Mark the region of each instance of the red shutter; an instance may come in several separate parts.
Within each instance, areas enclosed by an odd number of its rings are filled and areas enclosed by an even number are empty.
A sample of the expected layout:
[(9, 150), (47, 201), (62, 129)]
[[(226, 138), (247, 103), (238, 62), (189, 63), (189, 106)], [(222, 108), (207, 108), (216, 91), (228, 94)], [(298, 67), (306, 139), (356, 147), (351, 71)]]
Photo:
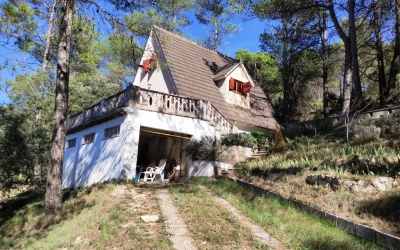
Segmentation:
[(250, 92), (250, 88), (251, 88), (250, 82), (246, 82), (242, 84), (242, 93), (245, 94), (246, 94)]
[(234, 78), (230, 78), (229, 83), (229, 90), (234, 90), (235, 86), (235, 82)]
[(144, 60), (143, 63), (143, 71), (148, 72), (150, 69), (150, 60)]
[(154, 53), (152, 53), (150, 61), (150, 70), (153, 70), (157, 68), (157, 55)]

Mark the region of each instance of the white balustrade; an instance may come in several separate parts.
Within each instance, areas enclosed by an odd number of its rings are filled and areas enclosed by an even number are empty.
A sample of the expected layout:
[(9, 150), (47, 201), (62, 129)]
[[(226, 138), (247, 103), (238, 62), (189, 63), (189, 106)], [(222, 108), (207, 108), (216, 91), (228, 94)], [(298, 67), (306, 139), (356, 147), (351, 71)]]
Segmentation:
[(103, 100), (102, 102), (92, 106), (86, 110), (69, 117), (67, 128), (70, 129), (77, 127), (96, 118), (104, 115), (119, 108), (130, 105), (139, 105), (139, 108), (145, 109), (149, 107), (153, 110), (163, 109), (169, 111), (181, 113), (181, 115), (190, 114), (190, 117), (195, 117), (200, 119), (207, 120), (219, 131), (223, 134), (231, 133), (233, 125), (226, 119), (208, 102), (170, 94), (157, 92), (144, 89), (139, 89), (139, 96), (135, 97), (126, 97), (132, 99), (132, 104), (124, 103), (125, 97), (128, 94), (126, 90), (120, 92)]
[(221, 132), (223, 134), (227, 134), (231, 132), (233, 128), (233, 125), (226, 119), (213, 107), (212, 106), (210, 114), (211, 112), (210, 123), (214, 126), (215, 126), (217, 130)]
[(139, 104), (153, 107), (158, 108), (162, 108), (167, 110), (178, 111), (184, 112), (192, 114), (197, 114), (198, 110), (199, 100), (192, 99), (169, 94), (156, 92), (147, 90), (141, 89), (140, 94)]

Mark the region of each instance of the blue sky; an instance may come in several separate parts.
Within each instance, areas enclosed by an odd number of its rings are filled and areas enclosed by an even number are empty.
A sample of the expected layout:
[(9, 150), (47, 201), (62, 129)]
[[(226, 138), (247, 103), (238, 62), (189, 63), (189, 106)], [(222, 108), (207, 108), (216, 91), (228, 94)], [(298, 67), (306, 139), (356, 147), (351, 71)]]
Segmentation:
[[(253, 19), (248, 21), (244, 22), (240, 20), (236, 20), (237, 23), (240, 23), (241, 29), (238, 33), (234, 35), (234, 37), (226, 39), (227, 44), (222, 45), (217, 49), (222, 53), (232, 57), (235, 57), (235, 52), (240, 49), (244, 50), (248, 50), (254, 53), (260, 51), (259, 44), (260, 46), (259, 38), (260, 34), (264, 31), (265, 24), (257, 19)], [(193, 24), (190, 28), (191, 32), (194, 36), (198, 36), (200, 37), (204, 36), (204, 32), (200, 24)]]
[[(226, 37), (226, 43), (218, 47), (218, 51), (231, 57), (235, 57), (235, 52), (240, 49), (248, 50), (254, 53), (260, 51), (259, 44), (259, 36), (263, 31), (265, 27), (265, 24), (255, 19), (250, 20), (245, 22), (237, 18), (233, 22), (240, 24), (241, 30), (236, 34), (232, 37)], [(195, 20), (193, 24), (188, 27), (189, 34), (187, 35), (194, 39), (200, 39), (205, 36), (205, 32), (201, 24), (198, 24)], [(3, 58), (0, 58), (0, 63), (6, 58), (19, 58), (30, 57), (25, 54), (9, 54), (3, 55), (6, 51), (0, 46), (0, 53)], [(5, 79), (13, 78), (10, 71), (6, 69), (6, 70), (1, 71), (1, 74), (0, 78), (3, 83)], [(0, 103), (9, 101), (7, 94), (1, 91), (0, 92)]]

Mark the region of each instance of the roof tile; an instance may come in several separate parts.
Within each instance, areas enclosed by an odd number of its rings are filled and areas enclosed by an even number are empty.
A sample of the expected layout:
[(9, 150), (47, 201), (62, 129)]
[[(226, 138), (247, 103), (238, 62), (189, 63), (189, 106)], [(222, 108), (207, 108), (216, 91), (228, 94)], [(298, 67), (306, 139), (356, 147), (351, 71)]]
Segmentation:
[(250, 96), (250, 109), (226, 103), (213, 78), (224, 75), (237, 65), (238, 61), (220, 53), (201, 46), (193, 42), (155, 26), (155, 34), (163, 52), (173, 79), (176, 85), (179, 95), (210, 101), (212, 104), (224, 117), (232, 122), (237, 122), (267, 128), (273, 129), (279, 126), (274, 117), (274, 112), (270, 104), (262, 90), (259, 86), (255, 86), (251, 89)]

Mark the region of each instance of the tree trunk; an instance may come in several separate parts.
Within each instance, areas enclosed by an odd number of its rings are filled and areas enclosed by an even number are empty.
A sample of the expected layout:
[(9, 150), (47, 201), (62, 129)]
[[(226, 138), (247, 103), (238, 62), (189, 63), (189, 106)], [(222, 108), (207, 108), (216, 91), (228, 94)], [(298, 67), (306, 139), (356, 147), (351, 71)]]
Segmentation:
[(328, 72), (327, 61), (328, 57), (327, 46), (327, 15), (326, 10), (323, 10), (322, 17), (322, 47), (323, 65), (323, 69), (322, 67), (323, 72), (322, 76), (323, 84), (323, 112), (324, 118), (328, 118), (329, 116), (329, 110), (328, 89)]
[[(45, 49), (43, 53), (43, 59), (41, 69), (43, 72), (46, 68), (48, 60), (47, 59), (49, 53), (51, 40), (51, 33), (53, 28), (54, 20), (55, 8), (58, 0), (54, 0), (53, 5), (51, 6), (49, 18), (48, 23), (48, 27), (45, 38), (46, 38)], [(37, 151), (35, 155), (36, 159), (35, 158), (34, 175), (34, 184), (37, 188), (40, 186), (40, 182), (42, 174), (42, 167), (39, 162), (40, 152), (40, 145), (35, 145)], [(40, 126), (42, 116), (41, 111), (42, 111), (42, 107), (37, 107), (35, 111), (36, 113), (35, 125), (35, 129), (38, 129)], [(42, 94), (42, 98), (45, 99), (45, 87), (43, 82), (41, 88)]]
[(62, 208), (62, 195), (61, 191), (62, 187), (62, 173), (66, 131), (66, 127), (68, 107), (68, 93), (70, 57), (70, 47), (72, 32), (72, 20), (73, 16), (74, 0), (61, 0), (61, 11), (58, 52), (57, 57), (57, 68), (56, 91), (55, 104), (53, 120), (53, 133), (51, 143), (51, 151), (49, 167), (47, 178), (46, 194), (45, 199), (45, 211), (46, 215), (53, 215), (59, 213)]
[(385, 71), (384, 64), (384, 56), (382, 43), (381, 28), (381, 16), (382, 10), (380, 6), (378, 4), (378, 0), (373, 0), (373, 24), (376, 42), (375, 40), (375, 44), (377, 53), (378, 71), (379, 96), (380, 104), (381, 106), (385, 104), (384, 91), (385, 93), (386, 87)]
[(358, 58), (358, 53), (356, 33), (355, 22), (355, 1), (353, 0), (349, 0), (348, 2), (349, 14), (349, 28), (350, 48), (351, 56), (352, 72), (353, 70), (352, 75), (353, 85), (355, 92), (355, 107), (361, 108), (361, 107), (363, 103), (363, 96), (360, 76)]
[[(344, 116), (348, 116), (348, 115), (350, 111), (350, 104), (352, 85), (352, 77), (353, 71), (351, 66), (352, 63), (350, 50), (349, 46), (345, 46), (345, 64), (343, 82), (343, 102), (341, 115)], [(346, 40), (345, 44), (349, 44), (349, 40)]]
[(55, 9), (57, 2), (57, 0), (54, 0), (54, 2), (50, 10), (49, 22), (47, 31), (45, 37), (46, 38), (45, 49), (43, 55), (43, 60), (41, 68), (41, 70), (45, 70), (47, 65), (48, 60), (47, 59), (50, 49), (51, 38), (52, 28), (53, 30), (54, 19)]
[(214, 41), (213, 48), (211, 49), (216, 50), (217, 50), (218, 45), (219, 47), (218, 41), (219, 37), (218, 24), (216, 18), (215, 19), (213, 24), (214, 26)]
[(385, 103), (390, 103), (394, 97), (396, 90), (397, 76), (400, 72), (400, 0), (396, 0), (394, 1), (395, 5), (395, 13), (396, 17), (395, 28), (395, 45), (393, 57), (391, 62), (391, 66), (390, 71), (388, 84), (387, 88), (385, 92)]
[(336, 15), (333, 4), (333, 1), (331, 0), (327, 6), (335, 28), (338, 33), (344, 44), (345, 52), (345, 66), (343, 80), (343, 98), (342, 111), (342, 115), (347, 116), (350, 110), (350, 105), (351, 93), (353, 74), (351, 54), (351, 44), (350, 37), (347, 36), (341, 27)]

